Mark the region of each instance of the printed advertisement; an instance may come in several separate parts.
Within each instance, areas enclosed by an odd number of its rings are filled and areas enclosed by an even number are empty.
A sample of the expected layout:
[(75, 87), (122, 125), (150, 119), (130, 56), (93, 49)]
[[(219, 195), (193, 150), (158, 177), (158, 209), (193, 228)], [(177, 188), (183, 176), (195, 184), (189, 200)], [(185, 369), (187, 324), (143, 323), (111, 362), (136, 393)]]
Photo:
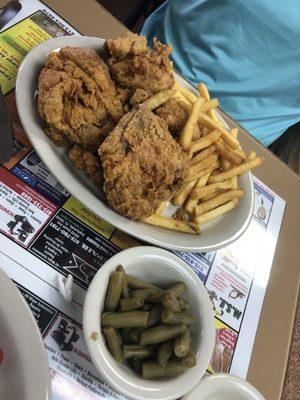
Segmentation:
[[(107, 399), (124, 400), (123, 396), (117, 393), (100, 377), (92, 363), (85, 346), (82, 329), (82, 308), (87, 288), (94, 276), (104, 263), (120, 250), (143, 244), (122, 232), (92, 212), (67, 192), (51, 173), (31, 146), (24, 132), (17, 113), (14, 93), (15, 81), (19, 65), (29, 50), (51, 37), (79, 34), (74, 29), (38, 0), (21, 0), (23, 10), (0, 32), (0, 82), (4, 91), (12, 119), (15, 141), (15, 150), (12, 159), (0, 167), (0, 266), (14, 280), (30, 307), (42, 334), (49, 361), (53, 400), (86, 400)], [(255, 204), (252, 219), (245, 234), (232, 244), (216, 252), (196, 253), (173, 252), (193, 269), (205, 286), (214, 308), (216, 329), (215, 348), (207, 372), (229, 372), (245, 379), (247, 373), (260, 314), (285, 207), (285, 202), (267, 186), (254, 177)], [(70, 304), (66, 302), (58, 289), (58, 277), (73, 276), (73, 298)], [(247, 317), (249, 309), (254, 310), (255, 316)]]

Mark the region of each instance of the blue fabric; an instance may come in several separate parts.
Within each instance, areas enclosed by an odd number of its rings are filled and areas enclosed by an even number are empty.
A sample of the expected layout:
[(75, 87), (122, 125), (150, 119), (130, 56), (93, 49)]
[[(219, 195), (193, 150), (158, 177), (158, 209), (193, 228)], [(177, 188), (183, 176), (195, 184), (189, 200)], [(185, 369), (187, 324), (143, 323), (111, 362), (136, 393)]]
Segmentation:
[(267, 147), (289, 127), (300, 120), (300, 0), (168, 0), (146, 20), (142, 32), (150, 41), (156, 36), (161, 41), (172, 45), (174, 66), (194, 85), (201, 81), (206, 83), (212, 95), (219, 98), (222, 109), (235, 119), (254, 136)]

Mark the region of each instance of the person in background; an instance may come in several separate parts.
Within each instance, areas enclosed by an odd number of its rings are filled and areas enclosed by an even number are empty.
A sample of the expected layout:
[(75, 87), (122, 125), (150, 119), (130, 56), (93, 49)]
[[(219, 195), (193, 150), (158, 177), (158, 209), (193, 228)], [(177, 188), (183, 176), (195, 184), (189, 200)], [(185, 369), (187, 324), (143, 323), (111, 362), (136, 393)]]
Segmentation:
[(250, 1), (240, 0), (167, 0), (146, 20), (141, 32), (151, 42), (154, 37), (173, 46), (172, 58), (176, 69), (195, 85), (201, 81), (205, 82), (211, 94), (219, 99), (222, 109), (238, 122), (265, 146), (270, 146), (273, 151), (287, 162), (291, 167), (300, 172), (300, 47), (300, 0), (254, 0)]

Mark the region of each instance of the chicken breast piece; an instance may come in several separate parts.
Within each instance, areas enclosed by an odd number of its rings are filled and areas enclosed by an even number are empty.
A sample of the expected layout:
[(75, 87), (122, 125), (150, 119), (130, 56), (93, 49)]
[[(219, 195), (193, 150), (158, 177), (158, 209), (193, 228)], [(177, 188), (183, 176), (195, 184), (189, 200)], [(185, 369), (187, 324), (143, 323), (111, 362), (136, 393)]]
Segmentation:
[(41, 117), (46, 123), (45, 131), (56, 144), (61, 145), (69, 142), (78, 144), (89, 150), (94, 151), (98, 149), (100, 144), (122, 116), (124, 112), (123, 107), (114, 83), (110, 76), (108, 68), (105, 63), (93, 49), (66, 47), (57, 52), (50, 53), (40, 74), (38, 81), (38, 110)]
[(147, 47), (146, 37), (131, 33), (126, 33), (123, 37), (112, 39), (108, 39), (106, 43), (110, 56), (107, 62), (111, 73), (114, 79), (122, 86), (127, 88), (136, 89), (140, 88), (155, 93), (165, 89), (172, 88), (174, 83), (172, 64), (168, 57), (172, 50), (171, 46), (164, 45), (155, 39), (153, 41), (153, 50)]
[(111, 207), (119, 213), (130, 218), (137, 219), (151, 215), (156, 207), (163, 201), (170, 199), (181, 185), (187, 170), (188, 158), (181, 148), (168, 131), (164, 121), (145, 108), (141, 107), (126, 114), (115, 128), (100, 146), (99, 152), (102, 163), (104, 178), (104, 191)]

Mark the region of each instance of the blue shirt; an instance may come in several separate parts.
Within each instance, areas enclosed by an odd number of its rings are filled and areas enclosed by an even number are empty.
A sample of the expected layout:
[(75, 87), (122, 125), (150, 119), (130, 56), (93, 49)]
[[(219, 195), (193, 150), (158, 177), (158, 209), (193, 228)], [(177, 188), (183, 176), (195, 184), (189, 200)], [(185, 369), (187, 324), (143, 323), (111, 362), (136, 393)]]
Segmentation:
[(176, 69), (195, 85), (201, 81), (206, 83), (212, 95), (218, 97), (222, 109), (230, 115), (267, 147), (289, 127), (300, 120), (300, 0), (168, 0), (146, 20), (142, 32), (151, 41), (155, 36), (161, 41), (173, 46), (172, 58)]

